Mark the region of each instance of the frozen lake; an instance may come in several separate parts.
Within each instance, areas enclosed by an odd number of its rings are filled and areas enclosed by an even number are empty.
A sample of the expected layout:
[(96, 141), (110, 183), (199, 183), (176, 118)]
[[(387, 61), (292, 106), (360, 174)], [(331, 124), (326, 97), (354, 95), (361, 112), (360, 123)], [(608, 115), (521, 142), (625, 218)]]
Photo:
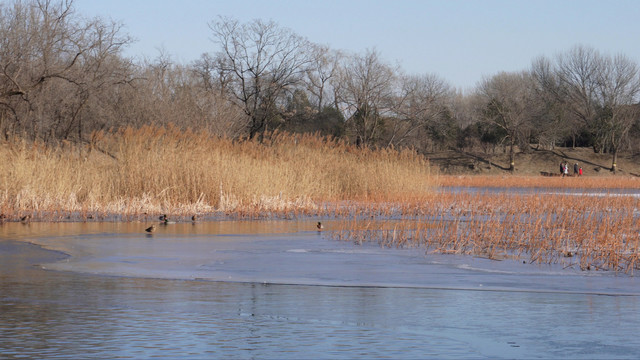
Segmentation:
[[(105, 223), (5, 224), (0, 226), (0, 352), (5, 358), (114, 358), (119, 357), (246, 358), (637, 358), (640, 347), (635, 331), (640, 325), (640, 285), (635, 277), (603, 272), (582, 272), (571, 267), (534, 265), (457, 256), (426, 254), (422, 249), (389, 249), (332, 240), (328, 231), (318, 233), (312, 221), (224, 221), (160, 226), (154, 235), (144, 234), (145, 223)], [(333, 224), (327, 220), (326, 227), (330, 231)]]

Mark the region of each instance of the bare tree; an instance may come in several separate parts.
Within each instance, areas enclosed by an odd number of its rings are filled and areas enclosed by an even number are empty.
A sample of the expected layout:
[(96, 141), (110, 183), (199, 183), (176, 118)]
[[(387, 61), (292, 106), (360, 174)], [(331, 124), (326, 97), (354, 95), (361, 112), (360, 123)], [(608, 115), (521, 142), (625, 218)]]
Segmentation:
[(78, 130), (78, 138), (82, 137), (83, 126), (81, 112), (90, 99), (98, 90), (126, 82), (128, 65), (118, 57), (121, 48), (130, 42), (129, 37), (120, 34), (120, 25), (116, 23), (107, 23), (99, 19), (80, 21), (74, 16), (73, 1), (33, 0), (28, 2), (16, 1), (10, 6), (4, 5), (0, 6), (0, 81), (0, 106), (14, 115), (14, 131), (27, 131), (34, 137), (42, 136), (46, 139), (48, 135), (68, 137), (73, 128)]
[(503, 72), (483, 81), (478, 88), (479, 95), (483, 100), (483, 108), (479, 110), (483, 113), (485, 121), (492, 125), (496, 126), (504, 131), (505, 135), (504, 139), (507, 143), (509, 150), (510, 171), (515, 171), (515, 148), (520, 143), (527, 143), (527, 140), (523, 135), (532, 116), (531, 112), (533, 99), (532, 88), (532, 80), (528, 73), (524, 72), (518, 73), (505, 73)]
[(564, 106), (561, 100), (562, 89), (557, 75), (554, 71), (553, 66), (547, 58), (543, 57), (539, 57), (533, 61), (531, 69), (531, 75), (533, 79), (532, 84), (536, 100), (536, 104), (540, 110), (532, 120), (532, 124), (535, 131), (535, 137), (541, 146), (552, 148), (556, 145), (556, 143), (565, 139), (570, 135), (574, 148), (576, 143), (576, 137), (582, 128), (580, 123), (576, 121), (576, 117), (571, 116), (566, 106)]
[(389, 127), (389, 136), (388, 145), (398, 146), (406, 142), (420, 130), (426, 131), (430, 136), (435, 137), (441, 136), (451, 124), (445, 124), (450, 121), (448, 103), (453, 95), (451, 88), (444, 80), (433, 74), (418, 76), (402, 76), (401, 81), (400, 92), (395, 106), (396, 118)]
[(375, 142), (381, 134), (384, 128), (384, 118), (391, 115), (394, 104), (396, 80), (396, 70), (382, 61), (377, 51), (368, 49), (364, 55), (355, 55), (348, 60), (341, 72), (339, 79), (341, 86), (338, 90), (338, 98), (346, 113), (347, 120), (358, 144), (369, 145)]
[(603, 56), (592, 48), (577, 46), (568, 52), (557, 56), (555, 67), (555, 74), (558, 84), (555, 94), (558, 102), (576, 119), (581, 122), (590, 134), (593, 140), (593, 147), (596, 152), (610, 151), (613, 156), (611, 170), (616, 171), (617, 154), (622, 142), (627, 136), (637, 116), (636, 111), (640, 89), (640, 76), (638, 65), (634, 62), (622, 55), (613, 57)]
[(229, 79), (225, 89), (232, 102), (242, 109), (250, 119), (249, 136), (251, 139), (260, 133), (261, 137), (270, 127), (276, 124), (284, 105), (285, 95), (300, 82), (310, 60), (309, 42), (291, 31), (280, 27), (275, 23), (256, 20), (246, 24), (241, 24), (235, 20), (221, 18), (220, 20), (209, 25), (214, 37), (221, 48), (217, 55), (217, 60), (214, 64), (218, 67), (221, 78)]
[(240, 108), (228, 100), (227, 93), (227, 89), (232, 80), (231, 73), (225, 73), (221, 71), (222, 67), (216, 64), (217, 59), (207, 54), (203, 54), (199, 60), (195, 61), (191, 67), (191, 70), (195, 77), (193, 85), (198, 94), (195, 106), (203, 113), (203, 119), (206, 119), (206, 128), (214, 134), (231, 138), (238, 138), (244, 136), (246, 130), (250, 125), (249, 119)]
[(640, 92), (640, 76), (638, 65), (623, 55), (619, 55), (612, 58), (603, 59), (604, 66), (598, 77), (597, 88), (599, 117), (598, 117), (605, 141), (612, 155), (612, 162), (611, 171), (615, 173), (617, 169), (617, 157), (623, 141), (626, 137), (640, 113), (637, 105)]
[(201, 58), (193, 63), (192, 70), (200, 79), (201, 83), (207, 91), (219, 91), (221, 95), (225, 95), (225, 91), (231, 81), (231, 73), (222, 72), (224, 67), (217, 63), (220, 59), (212, 56), (206, 53), (202, 54)]
[(312, 60), (307, 70), (306, 75), (307, 90), (315, 97), (317, 105), (317, 111), (320, 112), (325, 105), (325, 100), (328, 90), (332, 83), (332, 80), (336, 78), (340, 64), (343, 55), (339, 52), (330, 50), (327, 46), (314, 45), (313, 48)]
[(448, 99), (447, 108), (450, 113), (450, 117), (457, 129), (455, 148), (462, 150), (474, 150), (480, 143), (480, 137), (478, 133), (478, 123), (482, 120), (475, 110), (478, 107), (474, 104), (474, 100), (479, 96), (475, 94), (466, 95), (457, 90), (452, 92)]
[[(599, 72), (603, 70), (603, 64), (599, 53), (593, 49), (585, 47), (577, 46), (568, 52), (557, 56), (554, 72), (557, 84), (553, 91), (559, 104), (568, 111), (571, 117), (570, 121), (580, 123), (586, 129), (594, 134), (598, 132), (597, 105), (596, 97)], [(594, 140), (594, 150), (602, 151), (602, 137), (595, 135)]]

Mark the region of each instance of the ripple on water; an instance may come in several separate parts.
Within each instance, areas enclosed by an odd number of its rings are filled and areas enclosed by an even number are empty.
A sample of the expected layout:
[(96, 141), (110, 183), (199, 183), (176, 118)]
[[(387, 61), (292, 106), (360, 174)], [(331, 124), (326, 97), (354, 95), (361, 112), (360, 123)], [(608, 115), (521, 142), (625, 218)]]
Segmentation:
[[(428, 255), (417, 249), (387, 249), (336, 242), (316, 235), (291, 233), (256, 238), (235, 236), (233, 241), (218, 236), (184, 235), (161, 236), (154, 244), (141, 237), (79, 236), (38, 240), (47, 246), (65, 248), (73, 256), (57, 263), (62, 257), (26, 243), (0, 241), (0, 306), (0, 354), (11, 357), (54, 358), (178, 357), (183, 358), (352, 358), (357, 357), (426, 358), (635, 358), (640, 349), (640, 340), (633, 335), (640, 324), (638, 296), (597, 296), (593, 293), (623, 294), (637, 290), (635, 278), (602, 273), (591, 277), (575, 271), (483, 259)], [(34, 261), (67, 272), (43, 271), (31, 265)], [(196, 275), (212, 281), (189, 281)], [(125, 272), (127, 277), (102, 276)]]

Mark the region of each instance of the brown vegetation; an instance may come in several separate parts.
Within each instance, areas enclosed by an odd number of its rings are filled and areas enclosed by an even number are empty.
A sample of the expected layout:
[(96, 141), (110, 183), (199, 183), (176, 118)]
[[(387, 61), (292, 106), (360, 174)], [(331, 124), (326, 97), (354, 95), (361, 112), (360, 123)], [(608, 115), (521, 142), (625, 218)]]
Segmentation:
[[(542, 193), (532, 194), (503, 193), (499, 194), (459, 192), (434, 194), (429, 200), (403, 204), (395, 207), (385, 206), (370, 208), (368, 213), (360, 212), (357, 217), (343, 221), (334, 234), (334, 238), (358, 242), (373, 241), (385, 246), (402, 247), (421, 247), (436, 253), (473, 255), (498, 260), (508, 258), (519, 259), (532, 263), (561, 263), (568, 267), (578, 267), (584, 270), (595, 269), (620, 271), (631, 273), (640, 268), (640, 225), (637, 220), (640, 203), (640, 198), (632, 196), (598, 196), (583, 194)], [(511, 178), (520, 181), (525, 178)]]
[(358, 242), (376, 241), (385, 246), (418, 246), (440, 253), (467, 254), (495, 259), (516, 258), (535, 263), (561, 263), (583, 269), (597, 269), (633, 272), (638, 268), (639, 198), (629, 196), (593, 196), (582, 194), (455, 193), (434, 191), (436, 184), (445, 186), (587, 188), (638, 188), (639, 178), (624, 176), (595, 177), (489, 176), (434, 176), (424, 158), (411, 151), (362, 148), (319, 136), (273, 133), (262, 141), (252, 140), (236, 141), (203, 132), (184, 131), (171, 126), (132, 128), (94, 133), (88, 146), (63, 142), (57, 146), (17, 139), (0, 144), (0, 156), (6, 160), (0, 166), (0, 210), (8, 219), (60, 220), (75, 215), (83, 219), (100, 220), (114, 214), (132, 218), (143, 215), (169, 214), (174, 218), (189, 219), (193, 214), (250, 217), (320, 215), (345, 219), (338, 228), (329, 229), (336, 238)]
[(252, 140), (238, 141), (217, 137), (205, 132), (182, 131), (173, 127), (142, 127), (94, 133), (88, 146), (66, 143), (56, 146), (22, 140), (14, 140), (0, 145), (0, 155), (4, 160), (0, 165), (0, 211), (15, 218), (18, 214), (33, 213), (34, 218), (52, 218), (72, 213), (104, 215), (177, 214), (190, 216), (195, 213), (211, 214), (217, 212), (257, 215), (272, 212), (283, 215), (293, 211), (313, 214), (324, 211), (319, 204), (344, 200), (386, 201), (408, 197), (424, 197), (434, 184), (426, 160), (413, 152), (387, 149), (376, 150), (354, 147), (343, 142), (312, 135), (273, 134), (261, 142)]
[[(463, 95), (435, 74), (408, 74), (384, 60), (377, 50), (368, 50), (361, 54), (347, 53), (316, 44), (271, 21), (255, 20), (245, 23), (226, 17), (210, 21), (211, 47), (201, 48), (202, 57), (182, 63), (172, 61), (172, 55), (161, 51), (157, 58), (137, 61), (122, 54), (133, 41), (118, 21), (77, 16), (73, 0), (17, 0), (0, 3), (0, 138), (6, 141), (18, 137), (50, 144), (66, 141), (78, 144), (90, 143), (93, 132), (114, 128), (173, 125), (237, 139), (262, 137), (276, 130), (300, 133), (321, 132), (361, 146), (411, 148), (422, 154), (452, 149), (476, 156), (474, 171), (480, 171), (493, 162), (492, 168), (517, 173), (527, 166), (531, 146), (553, 152), (559, 146), (585, 147), (604, 157), (597, 165), (599, 170), (626, 171), (619, 156), (640, 152), (640, 67), (622, 54), (612, 56), (580, 45), (551, 58), (537, 58), (527, 70), (494, 74)], [(490, 160), (500, 148), (509, 158)]]
[[(132, 40), (118, 23), (97, 18), (88, 20), (75, 16), (73, 1), (25, 0), (0, 5), (0, 220), (59, 220), (73, 215), (99, 220), (111, 214), (130, 218), (166, 213), (188, 219), (194, 214), (229, 214), (235, 216), (345, 215), (350, 219), (338, 237), (362, 241), (370, 236), (388, 245), (423, 244), (437, 251), (495, 256), (528, 255), (530, 262), (553, 262), (576, 250), (581, 267), (633, 271), (637, 265), (637, 199), (616, 197), (477, 195), (432, 194), (435, 183), (452, 186), (638, 188), (640, 123), (640, 72), (638, 64), (622, 55), (611, 56), (580, 45), (551, 59), (537, 58), (528, 71), (495, 74), (469, 93), (462, 95), (434, 74), (406, 75), (384, 61), (376, 50), (349, 55), (314, 44), (275, 23), (257, 20), (244, 24), (224, 17), (209, 24), (217, 49), (188, 64), (175, 64), (167, 54), (139, 64), (121, 55)], [(560, 160), (583, 165), (584, 178), (540, 177), (541, 173), (557, 174)], [(401, 220), (384, 230), (379, 223), (360, 220), (393, 216)], [(510, 176), (490, 177), (447, 176), (464, 174), (506, 174)], [(445, 175), (437, 179), (430, 175), (429, 161)], [(581, 153), (556, 146), (583, 146)], [(421, 156), (446, 149), (456, 149), (442, 155)], [(307, 134), (316, 130), (337, 140)], [(595, 178), (607, 172), (625, 176)], [(286, 135), (273, 130), (294, 131), (300, 135)]]

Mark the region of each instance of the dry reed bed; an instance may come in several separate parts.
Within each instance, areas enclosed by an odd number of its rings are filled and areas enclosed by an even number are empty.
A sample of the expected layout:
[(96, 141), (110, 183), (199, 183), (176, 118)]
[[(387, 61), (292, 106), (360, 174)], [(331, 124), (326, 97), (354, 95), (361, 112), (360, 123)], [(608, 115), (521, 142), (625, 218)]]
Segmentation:
[(333, 233), (333, 238), (361, 243), (371, 241), (390, 247), (419, 247), (435, 253), (473, 255), (497, 260), (507, 258), (518, 259), (531, 263), (560, 263), (567, 267), (578, 267), (584, 270), (609, 270), (632, 273), (640, 267), (640, 253), (639, 198), (630, 196), (548, 195), (540, 194), (473, 194), (464, 192), (439, 194), (424, 202), (387, 207), (370, 208), (369, 213), (361, 211), (341, 222)]
[(71, 214), (96, 218), (116, 214), (126, 219), (165, 213), (186, 218), (195, 213), (208, 214), (220, 213), (235, 217), (294, 217), (308, 215), (332, 216), (345, 219), (334, 234), (335, 238), (359, 242), (376, 241), (385, 246), (422, 246), (433, 252), (476, 255), (496, 259), (508, 257), (538, 263), (561, 263), (586, 269), (599, 269), (632, 272), (639, 267), (638, 198), (621, 196), (535, 195), (447, 193), (434, 193), (432, 188), (436, 182), (456, 186), (505, 186), (607, 188), (638, 187), (638, 179), (618, 177), (597, 178), (487, 177), (432, 177), (426, 160), (410, 151), (360, 149), (339, 141), (308, 135), (275, 134), (265, 143), (217, 138), (206, 133), (185, 131), (170, 127), (144, 127), (94, 133), (90, 144), (81, 146), (65, 143), (55, 147), (18, 139), (0, 145), (0, 212), (15, 220), (26, 213), (42, 220), (58, 220)]
[(433, 183), (426, 160), (410, 151), (360, 149), (340, 141), (309, 135), (272, 134), (269, 141), (235, 141), (200, 132), (185, 131), (172, 127), (144, 127), (137, 129), (131, 128), (94, 133), (88, 146), (63, 143), (55, 147), (19, 139), (0, 144), (0, 211), (13, 219), (25, 214), (45, 220), (58, 220), (71, 214), (96, 218), (116, 214), (128, 220), (140, 215), (167, 213), (177, 216), (220, 213), (240, 217), (322, 215), (328, 208), (317, 204), (344, 200), (383, 201), (411, 196), (427, 196)]

